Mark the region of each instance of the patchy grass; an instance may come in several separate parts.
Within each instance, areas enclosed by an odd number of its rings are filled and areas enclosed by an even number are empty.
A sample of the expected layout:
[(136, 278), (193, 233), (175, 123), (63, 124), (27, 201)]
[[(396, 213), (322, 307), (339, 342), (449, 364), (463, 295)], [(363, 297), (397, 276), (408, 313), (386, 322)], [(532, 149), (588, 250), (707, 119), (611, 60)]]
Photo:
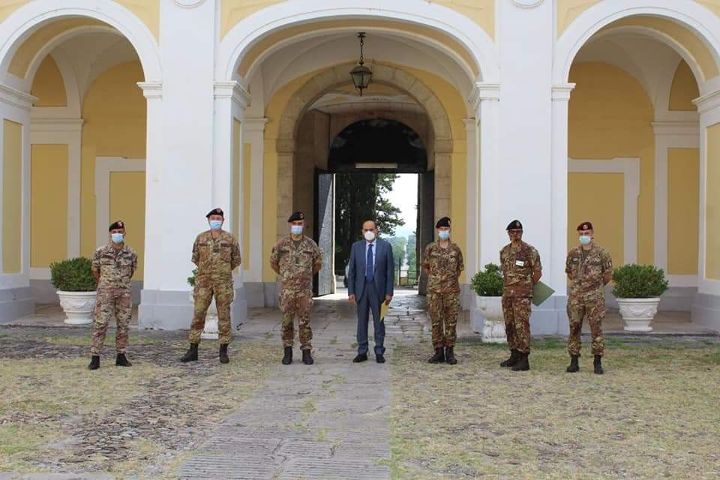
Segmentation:
[(108, 472), (118, 477), (177, 478), (177, 469), (205, 439), (204, 432), (214, 429), (224, 416), (234, 410), (260, 386), (275, 364), (265, 343), (244, 341), (235, 352), (231, 345), (231, 364), (221, 365), (217, 360), (217, 342), (202, 342), (200, 362), (184, 365), (177, 361), (187, 344), (183, 338), (145, 338), (141, 335), (131, 340), (131, 368), (114, 367), (114, 354), (103, 356), (100, 371), (87, 371), (88, 357), (67, 354), (79, 351), (76, 346), (86, 344), (86, 337), (61, 334), (34, 337), (36, 358), (17, 358), (26, 336), (21, 329), (9, 334), (19, 342), (17, 347), (5, 336), (3, 346), (14, 349), (13, 356), (3, 358), (3, 349), (0, 353), (0, 472)]
[(417, 346), (399, 347), (392, 357), (392, 478), (460, 479), (465, 478), (648, 478), (718, 478), (720, 474), (720, 409), (718, 405), (720, 386), (720, 346), (715, 338), (695, 340), (669, 339), (648, 341), (611, 338), (608, 342), (604, 376), (592, 374), (592, 358), (585, 344), (579, 374), (565, 373), (568, 360), (564, 340), (551, 338), (534, 342), (530, 372), (512, 372), (497, 365), (507, 356), (506, 348), (480, 344), (461, 344), (456, 347), (459, 365), (427, 365), (430, 349), (419, 351)]

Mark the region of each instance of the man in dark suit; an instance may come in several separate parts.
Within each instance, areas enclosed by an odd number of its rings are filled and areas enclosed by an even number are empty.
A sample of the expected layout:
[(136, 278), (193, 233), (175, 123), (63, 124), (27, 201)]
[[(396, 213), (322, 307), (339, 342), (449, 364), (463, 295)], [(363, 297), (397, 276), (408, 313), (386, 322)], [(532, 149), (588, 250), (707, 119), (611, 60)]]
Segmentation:
[(389, 304), (393, 296), (394, 278), (394, 263), (391, 245), (387, 242), (378, 238), (378, 231), (374, 220), (368, 220), (363, 223), (362, 231), (364, 239), (356, 242), (352, 246), (348, 271), (348, 289), (349, 301), (357, 305), (357, 315), (358, 319), (357, 330), (358, 354), (354, 359), (355, 363), (366, 361), (368, 348), (368, 329), (369, 313), (372, 312), (374, 328), (375, 352), (377, 363), (385, 363), (384, 349), (385, 326), (380, 316), (380, 307), (382, 303)]

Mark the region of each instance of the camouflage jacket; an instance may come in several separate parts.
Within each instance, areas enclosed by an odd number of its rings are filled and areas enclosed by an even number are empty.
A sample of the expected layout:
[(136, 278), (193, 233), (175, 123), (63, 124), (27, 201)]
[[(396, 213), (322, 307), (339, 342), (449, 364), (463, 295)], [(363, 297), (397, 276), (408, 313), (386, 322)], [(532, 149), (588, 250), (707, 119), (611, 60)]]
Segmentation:
[(463, 255), (460, 248), (456, 243), (450, 242), (448, 248), (442, 248), (436, 241), (427, 245), (424, 252), (422, 267), (428, 273), (427, 287), (427, 291), (433, 293), (456, 293), (460, 291), (459, 280), (459, 276), (464, 269)]
[(238, 242), (231, 233), (221, 230), (218, 238), (213, 238), (211, 231), (209, 230), (199, 234), (194, 242), (192, 252), (192, 262), (197, 266), (198, 270), (197, 277), (202, 280), (203, 277), (210, 278), (217, 280), (232, 280), (232, 271), (241, 264), (241, 256)]
[(271, 266), (278, 274), (282, 289), (305, 290), (312, 290), (313, 274), (320, 269), (322, 262), (322, 253), (319, 247), (311, 238), (304, 236), (296, 242), (289, 236), (283, 238), (273, 247), (270, 259)]
[(571, 276), (569, 294), (571, 296), (580, 296), (584, 297), (597, 295), (604, 296), (604, 277), (606, 273), (611, 272), (613, 268), (611, 256), (606, 250), (594, 243), (590, 250), (583, 251), (581, 246), (571, 249), (567, 256), (565, 272)]
[(137, 255), (131, 248), (125, 245), (120, 249), (116, 249), (111, 242), (95, 250), (92, 262), (92, 270), (99, 274), (98, 290), (114, 288), (127, 289), (131, 289), (131, 279), (137, 268)]
[(506, 245), (500, 252), (501, 267), (503, 275), (503, 296), (510, 297), (532, 297), (533, 293), (533, 283), (532, 278), (534, 273), (541, 273), (542, 267), (539, 254), (535, 248), (524, 242), (520, 242), (519, 248), (513, 248), (511, 244)]

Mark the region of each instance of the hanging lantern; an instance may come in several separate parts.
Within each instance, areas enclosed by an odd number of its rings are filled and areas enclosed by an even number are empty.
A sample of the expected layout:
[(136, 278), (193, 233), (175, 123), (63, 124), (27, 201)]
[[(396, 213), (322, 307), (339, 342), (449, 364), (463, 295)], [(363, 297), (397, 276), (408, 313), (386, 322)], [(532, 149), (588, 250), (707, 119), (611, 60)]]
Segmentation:
[(370, 82), (372, 76), (372, 72), (368, 67), (364, 66), (364, 60), (363, 51), (365, 32), (361, 32), (357, 34), (360, 41), (360, 56), (358, 65), (353, 68), (350, 73), (355, 88), (359, 90), (361, 97), (363, 93), (363, 90), (367, 88)]

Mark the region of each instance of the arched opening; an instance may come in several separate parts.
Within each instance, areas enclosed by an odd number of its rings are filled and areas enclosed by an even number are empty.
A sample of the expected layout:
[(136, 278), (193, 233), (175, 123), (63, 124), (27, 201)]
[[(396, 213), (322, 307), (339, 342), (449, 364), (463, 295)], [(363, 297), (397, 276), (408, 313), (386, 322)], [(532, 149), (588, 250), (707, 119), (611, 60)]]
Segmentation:
[(578, 50), (569, 69), (569, 80), (575, 87), (570, 98), (568, 124), (568, 245), (577, 244), (575, 226), (582, 221), (593, 220), (598, 241), (611, 251), (615, 266), (630, 263), (653, 264), (665, 270), (671, 287), (660, 303), (660, 310), (686, 312), (678, 317), (669, 313), (671, 321), (690, 321), (690, 314), (703, 280), (703, 249), (702, 226), (705, 222), (702, 190), (707, 178), (702, 173), (703, 155), (701, 118), (695, 101), (709, 88), (707, 81), (718, 76), (717, 55), (711, 45), (693, 26), (661, 15), (640, 14), (615, 19), (596, 31)]
[[(70, 5), (39, 17), (31, 4), (17, 12), (2, 25), (10, 40), (3, 47), (4, 57), (0, 58), (2, 84), (16, 90), (25, 103), (13, 106), (2, 103), (6, 147), (18, 143), (18, 155), (5, 157), (5, 166), (14, 173), (3, 178), (3, 191), (15, 201), (3, 203), (3, 225), (13, 225), (17, 233), (3, 231), (3, 273), (17, 277), (27, 293), (25, 307), (16, 313), (31, 313), (33, 303), (57, 303), (56, 291), (50, 284), (49, 264), (74, 256), (91, 257), (98, 246), (107, 242), (107, 227), (112, 219), (123, 219), (127, 225), (127, 241), (140, 255), (140, 267), (135, 276), (134, 301), (138, 304), (143, 275), (145, 205), (146, 101), (138, 84), (148, 78), (159, 79), (159, 70), (147, 27), (122, 9), (90, 10), (75, 9)], [(139, 45), (134, 44), (123, 32), (128, 32)]]

